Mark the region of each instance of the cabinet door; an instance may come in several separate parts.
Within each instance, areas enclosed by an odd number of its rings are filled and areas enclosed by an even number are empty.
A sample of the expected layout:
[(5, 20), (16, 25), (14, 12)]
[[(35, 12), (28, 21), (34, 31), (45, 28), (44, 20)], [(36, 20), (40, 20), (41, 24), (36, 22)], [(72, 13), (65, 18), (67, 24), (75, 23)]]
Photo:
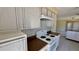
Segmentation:
[(48, 16), (51, 17), (52, 17), (52, 12), (48, 10)]
[(56, 15), (54, 15), (51, 22), (52, 22), (52, 27), (51, 31), (56, 32), (56, 25), (57, 27), (56, 23), (57, 23)]
[(0, 6), (0, 30), (5, 31), (12, 31), (17, 30), (17, 25), (15, 13), (15, 8), (7, 7), (5, 7), (1, 8)]
[(24, 22), (25, 25), (24, 25), (26, 29), (29, 29), (36, 28), (40, 27), (40, 15), (41, 11), (40, 13), (40, 8), (34, 7), (27, 7), (29, 8), (24, 8), (24, 13), (25, 17), (24, 15), (24, 20), (25, 24)]
[(24, 21), (23, 20), (24, 24), (24, 29), (31, 29), (31, 24), (30, 19), (31, 21), (30, 17), (31, 13), (30, 15), (30, 8), (28, 7), (24, 8), (23, 9)]
[(54, 18), (54, 13), (52, 13), (51, 16), (51, 18)]
[(25, 38), (20, 39), (16, 40), (10, 42), (4, 43), (0, 45), (0, 51), (22, 51), (27, 50), (25, 47)]
[(17, 7), (16, 9), (15, 7), (16, 14), (17, 24), (18, 30), (23, 30), (23, 26), (24, 28), (23, 24), (24, 25), (23, 19), (24, 20), (23, 16), (24, 18), (23, 9), (22, 7)]
[(31, 14), (33, 15), (30, 16), (31, 20), (31, 28), (39, 28), (40, 26), (40, 8), (32, 8), (31, 10)]
[(41, 15), (47, 16), (47, 9), (43, 7), (41, 9)]

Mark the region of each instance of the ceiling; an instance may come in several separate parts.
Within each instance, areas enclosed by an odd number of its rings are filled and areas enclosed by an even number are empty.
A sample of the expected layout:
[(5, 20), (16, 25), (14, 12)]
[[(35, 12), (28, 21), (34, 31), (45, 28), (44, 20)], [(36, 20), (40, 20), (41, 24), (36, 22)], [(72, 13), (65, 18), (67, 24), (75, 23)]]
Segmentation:
[(57, 7), (59, 11), (58, 16), (59, 17), (64, 17), (71, 16), (79, 14), (79, 7)]

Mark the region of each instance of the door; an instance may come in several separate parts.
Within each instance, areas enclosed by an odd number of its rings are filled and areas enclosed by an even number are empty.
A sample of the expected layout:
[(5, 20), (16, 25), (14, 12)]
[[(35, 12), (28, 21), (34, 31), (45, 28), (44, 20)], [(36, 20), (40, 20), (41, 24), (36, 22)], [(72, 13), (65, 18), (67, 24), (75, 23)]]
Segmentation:
[(40, 8), (36, 7), (26, 7), (28, 8), (24, 8), (24, 28), (27, 29), (39, 28), (40, 26), (40, 15), (41, 11), (40, 13)]
[(0, 45), (0, 51), (24, 51), (25, 49), (25, 38), (22, 38), (20, 39), (8, 42), (1, 44)]
[(17, 29), (19, 30), (23, 30), (24, 26), (24, 16), (23, 11), (23, 7), (16, 7), (15, 9), (17, 22)]
[(12, 31), (17, 30), (17, 24), (15, 12), (15, 8), (11, 7), (13, 8), (9, 7), (2, 7), (4, 8), (0, 7), (0, 30), (3, 31)]
[(42, 7), (41, 10), (41, 15), (48, 16), (47, 13), (48, 10), (44, 7)]

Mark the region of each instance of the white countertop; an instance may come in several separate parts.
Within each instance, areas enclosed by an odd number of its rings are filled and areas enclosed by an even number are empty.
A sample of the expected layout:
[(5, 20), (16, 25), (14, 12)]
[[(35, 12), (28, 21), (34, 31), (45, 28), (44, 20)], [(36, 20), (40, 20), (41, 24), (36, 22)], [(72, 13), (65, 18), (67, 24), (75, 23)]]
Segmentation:
[(27, 35), (19, 31), (20, 32), (0, 32), (0, 43), (5, 42), (11, 40), (13, 40), (20, 37), (27, 37)]

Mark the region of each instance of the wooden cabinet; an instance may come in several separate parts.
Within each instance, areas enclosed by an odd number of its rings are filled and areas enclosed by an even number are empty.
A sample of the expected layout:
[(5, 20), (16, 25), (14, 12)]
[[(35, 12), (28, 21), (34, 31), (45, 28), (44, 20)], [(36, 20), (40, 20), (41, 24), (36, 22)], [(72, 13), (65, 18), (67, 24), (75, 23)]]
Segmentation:
[(0, 31), (12, 31), (17, 30), (17, 25), (16, 27), (17, 24), (15, 12), (15, 8), (3, 7), (2, 9), (0, 6)]
[(39, 28), (40, 26), (40, 8), (34, 7), (27, 7), (29, 8), (24, 8), (24, 28), (26, 29)]
[(56, 8), (50, 7), (42, 7), (41, 10), (41, 15), (42, 15), (46, 16), (51, 17), (55, 15), (56, 15), (56, 14), (58, 10)]
[[(21, 22), (21, 24), (23, 23), (23, 25), (21, 25), (21, 28), (23, 27), (24, 29), (28, 29), (39, 28), (41, 24), (40, 23), (40, 19), (41, 15), (47, 16), (51, 18), (53, 20), (51, 22), (53, 23), (51, 24), (48, 23), (48, 26), (52, 25), (52, 30), (55, 31), (56, 31), (56, 15), (50, 11), (50, 10), (45, 7), (40, 8), (38, 7), (25, 7), (27, 8), (22, 8), (23, 22)], [(21, 19), (22, 19), (22, 17), (18, 18)], [(20, 9), (20, 11), (21, 11), (21, 10)], [(19, 12), (19, 11), (18, 10), (18, 12)], [(21, 14), (21, 13), (20, 12), (20, 14)], [(19, 16), (20, 16), (20, 15), (19, 14)]]
[(66, 38), (77, 41), (79, 41), (79, 32), (73, 31), (67, 31), (66, 34)]
[(23, 20), (24, 20), (23, 16), (24, 18), (23, 9), (22, 7), (16, 7), (15, 10), (16, 14), (17, 26), (18, 31), (19, 30), (23, 30), (24, 26), (23, 27), (24, 23)]
[[(0, 8), (0, 31), (10, 31), (19, 30), (28, 29), (39, 28), (40, 26), (40, 19), (41, 15), (44, 15), (49, 17), (52, 18), (52, 21), (51, 21), (53, 25), (52, 27), (54, 30), (53, 26), (54, 28), (54, 23), (56, 26), (55, 22), (56, 24), (56, 19), (54, 19), (55, 15), (48, 9), (45, 7), (40, 8), (38, 7), (15, 7), (17, 8), (11, 7), (13, 8), (9, 7), (10, 8), (6, 7), (8, 8), (5, 7), (4, 8)], [(50, 26), (49, 22), (50, 23), (49, 21), (48, 26)]]
[(48, 10), (44, 7), (42, 7), (41, 10), (41, 15), (47, 16), (47, 12)]
[(77, 38), (74, 40), (79, 41), (79, 32), (77, 32), (75, 36)]
[(29, 7), (25, 8), (21, 7), (20, 8), (18, 7), (14, 8), (0, 8), (0, 31), (9, 31), (18, 30), (29, 29), (36, 28), (40, 27), (40, 14), (41, 16), (40, 8), (35, 7), (31, 8), (33, 7)]
[(13, 31), (15, 32), (0, 32), (0, 51), (25, 51), (26, 49), (26, 52), (28, 48), (27, 47), (27, 35), (21, 32), (17, 32)]
[(47, 8), (46, 7), (42, 7), (41, 10), (41, 15), (47, 16), (48, 17), (52, 17), (52, 12)]
[(13, 41), (1, 44), (0, 47), (0, 51), (25, 51), (26, 50), (25, 45), (25, 38), (21, 38), (23, 39), (20, 39)]
[(52, 12), (48, 10), (48, 12), (47, 14), (49, 15), (47, 16), (52, 18)]
[(51, 31), (54, 32), (56, 32), (57, 20), (57, 16), (55, 15), (53, 16), (52, 17), (52, 27)]
[[(51, 31), (57, 32), (56, 31), (56, 24), (57, 20), (56, 17), (56, 13), (54, 11), (56, 11), (55, 8), (51, 8), (43, 7), (41, 9), (41, 15), (43, 15), (50, 18), (51, 20), (51, 24), (48, 23), (48, 21), (46, 25), (50, 26), (51, 25), (52, 25), (51, 28), (52, 26)], [(53, 10), (53, 9), (54, 9), (55, 10)]]

